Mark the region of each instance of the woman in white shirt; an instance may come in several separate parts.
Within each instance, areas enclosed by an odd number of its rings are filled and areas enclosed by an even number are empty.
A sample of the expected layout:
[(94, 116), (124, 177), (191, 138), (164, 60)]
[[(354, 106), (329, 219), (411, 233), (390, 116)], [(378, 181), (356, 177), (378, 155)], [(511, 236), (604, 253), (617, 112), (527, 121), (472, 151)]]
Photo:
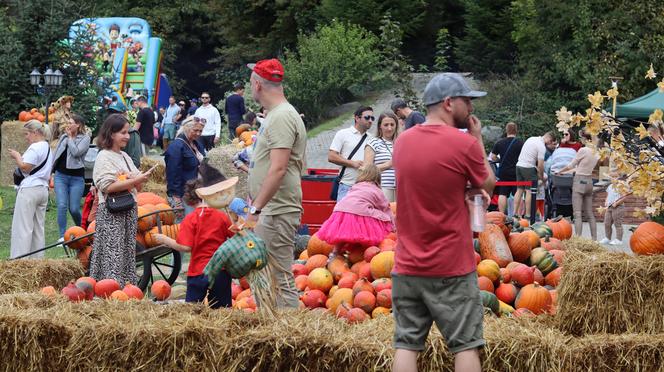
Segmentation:
[(365, 147), (364, 164), (375, 164), (381, 172), (381, 188), (389, 202), (396, 202), (396, 181), (394, 168), (392, 166), (392, 159), (393, 145), (399, 133), (397, 116), (391, 112), (384, 112), (379, 116), (378, 121), (377, 136), (370, 139)]
[[(19, 170), (25, 178), (17, 186), (17, 194), (12, 222), (11, 243), (11, 250), (10, 257), (14, 258), (43, 248), (45, 244), (44, 231), (44, 224), (48, 198), (48, 184), (54, 155), (47, 141), (47, 130), (44, 124), (36, 120), (30, 120), (24, 124), (24, 134), (29, 146), (23, 155), (14, 150), (10, 149), (9, 154), (15, 161)], [(43, 251), (29, 257), (36, 258), (43, 257)]]

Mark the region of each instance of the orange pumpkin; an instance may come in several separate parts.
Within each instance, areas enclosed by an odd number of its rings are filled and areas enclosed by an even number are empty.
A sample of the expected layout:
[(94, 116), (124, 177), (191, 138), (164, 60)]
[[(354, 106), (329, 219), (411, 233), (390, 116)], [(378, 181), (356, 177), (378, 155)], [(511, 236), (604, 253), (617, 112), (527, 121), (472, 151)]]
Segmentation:
[(137, 209), (138, 221), (137, 219), (138, 227), (138, 231), (147, 231), (154, 227), (156, 223), (155, 215), (145, 216), (150, 213), (151, 213), (150, 209), (149, 209), (144, 206), (138, 206)]
[(300, 291), (304, 291), (304, 290), (307, 286), (308, 275), (300, 275), (296, 277), (295, 278), (295, 284), (296, 288)]
[(562, 272), (562, 268), (558, 267), (545, 276), (545, 284), (553, 287), (557, 287), (560, 281), (561, 276)]
[(483, 259), (490, 259), (496, 262), (500, 267), (504, 267), (508, 264), (513, 261), (512, 253), (511, 252), (504, 233), (499, 226), (491, 224), (486, 224), (484, 231), (480, 232), (478, 240), (480, 247), (480, 253)]
[(144, 234), (144, 239), (146, 248), (153, 247), (154, 247), (158, 245), (158, 243), (155, 239), (153, 235), (158, 233), (158, 230), (156, 226), (149, 231)]
[(479, 276), (478, 279), (478, 285), (480, 290), (488, 291), (489, 292), (494, 293), (494, 286), (492, 280), (484, 276)]
[[(96, 220), (93, 220), (92, 222), (88, 224), (86, 231), (87, 234), (94, 234), (96, 231)], [(94, 235), (90, 235), (88, 238), (88, 239), (90, 242), (91, 245), (94, 239)]]
[(165, 203), (161, 203), (156, 205), (155, 204), (155, 208), (160, 211), (159, 216), (160, 219), (162, 224), (170, 225), (174, 223), (175, 221), (175, 214), (171, 209), (170, 205), (169, 205)]
[(144, 234), (139, 231), (138, 233), (137, 231), (136, 239), (137, 243), (139, 243), (143, 248), (147, 248), (147, 244), (146, 243)]
[(31, 114), (35, 114), (39, 112), (40, 111), (36, 108), (32, 108), (30, 111)]
[(548, 220), (544, 223), (551, 229), (553, 237), (560, 240), (564, 240), (568, 239), (572, 237), (573, 230), (572, 225), (567, 219), (560, 217), (556, 217), (558, 218)]
[(144, 295), (141, 289), (138, 287), (129, 283), (127, 283), (123, 289), (122, 291), (131, 299), (135, 299), (139, 300), (143, 299)]
[(129, 296), (124, 292), (121, 290), (117, 290), (113, 292), (110, 297), (111, 299), (124, 302), (129, 300)]
[(86, 234), (87, 234), (86, 230), (79, 226), (72, 226), (66, 230), (63, 238), (66, 245), (71, 248), (77, 250), (82, 249), (88, 245), (88, 239), (84, 238), (70, 243), (70, 241), (78, 238)]
[(327, 269), (331, 272), (334, 278), (335, 282), (339, 281), (344, 273), (350, 271), (349, 265), (345, 258), (341, 256), (337, 256), (327, 265)]
[(634, 231), (630, 239), (630, 248), (635, 254), (644, 255), (660, 254), (664, 252), (664, 226), (655, 222), (648, 221), (641, 224)]
[[(370, 265), (370, 271), (371, 275), (374, 279), (385, 278), (390, 278), (392, 269), (394, 265), (394, 251), (385, 251), (378, 254), (372, 258)], [(367, 263), (363, 259), (360, 263)]]
[(251, 142), (252, 138), (251, 139), (252, 135), (251, 132), (245, 132), (247, 131), (243, 132), (239, 135), (239, 137), (240, 141), (245, 142)]
[(512, 255), (514, 260), (520, 262), (525, 262), (530, 256), (532, 249), (536, 246), (533, 246), (533, 235), (534, 233), (534, 238), (539, 244), (539, 238), (534, 232), (530, 231), (526, 231), (522, 233), (513, 233), (509, 236), (507, 241)]
[(88, 270), (89, 266), (89, 258), (92, 251), (92, 247), (88, 246), (85, 247), (85, 248), (78, 250), (77, 254), (77, 258), (81, 264), (84, 269), (84, 270)]
[(561, 250), (561, 251), (565, 249), (565, 247), (561, 240), (558, 239), (553, 237), (547, 237), (549, 236), (540, 239), (540, 246), (544, 248), (548, 251), (555, 250)]
[(42, 122), (46, 121), (45, 120), (45, 115), (44, 115), (40, 113), (39, 113), (35, 115), (34, 114), (34, 118), (39, 121)]
[(322, 268), (326, 267), (328, 257), (324, 255), (320, 254), (316, 254), (309, 257), (309, 258), (305, 264), (305, 268), (311, 273), (314, 269), (318, 268)]
[(251, 128), (251, 126), (249, 124), (245, 123), (238, 126), (235, 131), (237, 138), (238, 136), (241, 140), (242, 139), (241, 135), (245, 132), (249, 131)]
[(353, 292), (353, 296), (354, 296), (360, 292), (365, 291), (373, 293), (375, 293), (375, 291), (371, 283), (365, 278), (359, 278), (353, 286), (352, 290)]
[(104, 279), (97, 282), (94, 287), (96, 297), (108, 298), (115, 291), (120, 289), (120, 285), (113, 279)]
[(507, 304), (513, 304), (519, 291), (517, 287), (513, 284), (509, 283), (501, 283), (495, 290), (495, 294), (497, 298)]
[(164, 280), (157, 280), (152, 284), (151, 288), (151, 292), (155, 299), (162, 301), (167, 300), (171, 293), (171, 287), (169, 283)]
[(372, 311), (371, 315), (372, 319), (374, 319), (381, 316), (389, 316), (390, 314), (390, 309), (388, 308), (378, 306)]
[(532, 284), (529, 284), (523, 287), (519, 292), (515, 301), (515, 308), (526, 308), (536, 314), (541, 314), (548, 311), (552, 304), (552, 300), (551, 295), (547, 289), (536, 283)]
[(150, 192), (142, 192), (137, 194), (137, 204), (138, 206), (142, 206), (145, 204), (150, 204), (154, 205), (161, 204), (167, 204), (167, 201), (165, 199), (158, 195)]
[(32, 116), (29, 112), (25, 111), (21, 111), (19, 114), (18, 119), (19, 121), (23, 121), (24, 122), (30, 120)]
[(353, 299), (353, 306), (361, 309), (370, 314), (376, 306), (376, 299), (375, 295), (371, 292), (367, 291), (361, 291), (355, 295)]
[(335, 246), (329, 244), (326, 242), (318, 238), (316, 234), (311, 236), (307, 245), (307, 253), (310, 257), (316, 255), (323, 255), (327, 256), (331, 253)]

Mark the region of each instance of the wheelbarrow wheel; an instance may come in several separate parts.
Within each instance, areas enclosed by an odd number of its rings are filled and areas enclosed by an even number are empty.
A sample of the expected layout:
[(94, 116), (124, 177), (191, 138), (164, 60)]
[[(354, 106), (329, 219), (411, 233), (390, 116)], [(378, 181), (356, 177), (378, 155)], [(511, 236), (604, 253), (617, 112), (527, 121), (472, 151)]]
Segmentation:
[(159, 280), (165, 280), (172, 285), (176, 281), (181, 270), (182, 260), (181, 252), (166, 248), (156, 248), (145, 252), (141, 257), (137, 257), (136, 265), (139, 278), (138, 287), (145, 291), (152, 282)]

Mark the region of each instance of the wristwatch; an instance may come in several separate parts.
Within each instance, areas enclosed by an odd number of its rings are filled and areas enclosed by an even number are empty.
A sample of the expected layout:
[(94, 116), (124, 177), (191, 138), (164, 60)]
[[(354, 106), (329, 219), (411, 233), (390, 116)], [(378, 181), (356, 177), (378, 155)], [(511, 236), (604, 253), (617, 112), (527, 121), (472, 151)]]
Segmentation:
[(256, 208), (255, 206), (251, 206), (249, 209), (249, 214), (254, 215), (259, 215), (261, 212), (261, 210)]

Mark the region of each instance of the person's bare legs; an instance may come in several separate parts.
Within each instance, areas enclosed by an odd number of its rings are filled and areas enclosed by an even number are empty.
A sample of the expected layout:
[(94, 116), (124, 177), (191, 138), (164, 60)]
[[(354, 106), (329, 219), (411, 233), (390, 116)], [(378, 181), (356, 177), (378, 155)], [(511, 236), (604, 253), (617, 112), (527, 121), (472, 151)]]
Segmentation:
[(522, 199), (524, 190), (523, 188), (517, 188), (517, 190), (514, 196), (514, 214), (519, 216), (522, 203)]
[(394, 358), (393, 363), (392, 372), (417, 372), (417, 364), (418, 352), (416, 351), (404, 349), (396, 349)]
[(458, 353), (454, 355), (455, 367), (455, 372), (481, 372), (481, 362), (478, 348), (469, 350), (465, 350)]
[(507, 209), (507, 197), (504, 195), (499, 195), (498, 204), (499, 211), (503, 213), (506, 213)]
[(528, 191), (524, 191), (525, 193), (525, 209), (524, 207), (525, 212), (523, 216), (525, 218), (529, 218), (531, 215), (531, 207), (532, 197), (532, 193)]

